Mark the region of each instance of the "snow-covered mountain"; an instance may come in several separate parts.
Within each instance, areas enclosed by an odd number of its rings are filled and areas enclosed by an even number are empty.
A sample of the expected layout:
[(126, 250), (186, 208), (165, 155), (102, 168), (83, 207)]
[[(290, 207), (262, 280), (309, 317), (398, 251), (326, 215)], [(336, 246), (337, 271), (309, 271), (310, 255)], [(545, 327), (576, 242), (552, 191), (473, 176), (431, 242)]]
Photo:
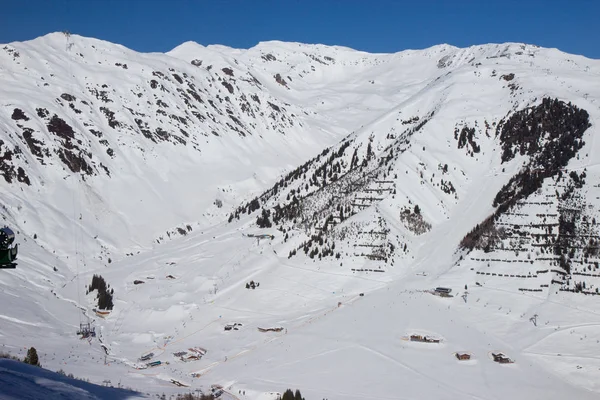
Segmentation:
[[(270, 398), (289, 387), (299, 387), (307, 398), (539, 398), (594, 398), (600, 390), (597, 381), (600, 322), (597, 218), (600, 214), (597, 128), (600, 117), (600, 62), (554, 50), (516, 43), (484, 45), (461, 49), (445, 45), (393, 54), (370, 54), (340, 47), (266, 41), (249, 50), (185, 43), (166, 54), (141, 54), (108, 42), (57, 33), (28, 42), (4, 45), (0, 54), (2, 197), (4, 221), (17, 230), (21, 246), (19, 268), (0, 274), (3, 324), (0, 339), (8, 350), (30, 345), (48, 348), (45, 363), (91, 377), (127, 375), (129, 383), (157, 393), (178, 390), (173, 381), (193, 387), (218, 383), (244, 398)], [(111, 314), (95, 315), (96, 291), (88, 287), (94, 274), (102, 276), (114, 291)], [(74, 331), (90, 317), (98, 332), (97, 339), (81, 343)], [(141, 371), (139, 357), (149, 351), (164, 365)], [(442, 343), (424, 344), (401, 340), (413, 334), (436, 335)], [(506, 367), (492, 362), (487, 356), (500, 350), (517, 362)], [(442, 298), (425, 291), (438, 286), (453, 288), (454, 297)], [(456, 362), (455, 351), (470, 351), (472, 361)], [(186, 359), (197, 348), (208, 350), (197, 362)]]

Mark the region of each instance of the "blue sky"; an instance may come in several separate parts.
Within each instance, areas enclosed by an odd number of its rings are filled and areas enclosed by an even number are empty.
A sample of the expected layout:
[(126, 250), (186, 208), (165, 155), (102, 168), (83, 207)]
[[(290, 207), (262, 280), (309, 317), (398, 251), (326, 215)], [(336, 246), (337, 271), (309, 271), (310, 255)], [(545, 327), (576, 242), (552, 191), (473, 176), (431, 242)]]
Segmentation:
[(557, 48), (567, 52), (600, 59), (600, 0), (413, 0), (202, 0), (1, 0), (0, 5), (0, 43), (28, 40), (51, 32), (67, 30), (80, 35), (94, 37), (121, 44), (138, 51), (167, 51), (189, 39), (204, 45), (219, 44), (242, 48), (251, 47), (260, 41), (277, 40), (341, 45), (372, 52), (392, 52), (408, 49), (420, 49), (445, 42), (460, 47), (483, 43), (522, 42)]

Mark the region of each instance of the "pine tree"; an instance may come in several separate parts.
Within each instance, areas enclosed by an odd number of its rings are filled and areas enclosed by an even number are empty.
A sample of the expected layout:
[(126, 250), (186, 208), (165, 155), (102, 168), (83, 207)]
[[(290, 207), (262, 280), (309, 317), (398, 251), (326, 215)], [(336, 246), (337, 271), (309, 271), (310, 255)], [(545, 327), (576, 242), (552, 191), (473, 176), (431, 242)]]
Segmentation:
[(371, 142), (369, 142), (367, 148), (367, 154), (366, 159), (368, 160), (372, 158), (374, 154), (372, 150)]
[(38, 357), (36, 349), (32, 346), (28, 351), (26, 356), (24, 360), (25, 363), (28, 364), (41, 367)]
[(304, 398), (302, 397), (300, 392), (298, 388), (295, 393), (295, 397), (294, 400), (304, 400)]
[(284, 393), (281, 399), (282, 400), (294, 400), (294, 394), (292, 390), (291, 389), (287, 389)]

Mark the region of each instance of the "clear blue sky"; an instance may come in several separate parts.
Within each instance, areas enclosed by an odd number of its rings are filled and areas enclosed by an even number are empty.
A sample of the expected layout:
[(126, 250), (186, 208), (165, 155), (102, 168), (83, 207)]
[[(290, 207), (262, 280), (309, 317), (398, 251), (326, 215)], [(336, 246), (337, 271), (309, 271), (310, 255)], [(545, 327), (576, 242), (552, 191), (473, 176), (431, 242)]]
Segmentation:
[(524, 42), (600, 59), (600, 0), (415, 0), (411, 1), (395, 0), (1, 0), (0, 5), (0, 43), (28, 40), (51, 32), (67, 30), (80, 35), (94, 37), (121, 44), (138, 51), (167, 51), (189, 39), (204, 45), (221, 44), (241, 48), (251, 47), (260, 41), (277, 40), (341, 45), (372, 52), (392, 52), (408, 49), (420, 49), (445, 42), (460, 47), (483, 43)]

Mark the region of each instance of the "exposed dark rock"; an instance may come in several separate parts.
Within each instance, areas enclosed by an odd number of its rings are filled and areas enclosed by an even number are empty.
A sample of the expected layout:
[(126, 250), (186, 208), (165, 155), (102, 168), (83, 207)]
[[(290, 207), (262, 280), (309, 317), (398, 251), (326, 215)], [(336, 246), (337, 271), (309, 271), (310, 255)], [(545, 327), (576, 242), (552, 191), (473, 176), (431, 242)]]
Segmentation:
[(17, 108), (15, 108), (11, 117), (14, 120), (21, 120), (28, 121), (29, 119), (21, 109)]
[(183, 84), (183, 80), (179, 75), (174, 73), (175, 74), (172, 74), (174, 78), (179, 84)]
[[(109, 98), (108, 94), (108, 91), (104, 90), (98, 90), (95, 88), (88, 88), (88, 91), (98, 99), (105, 103), (109, 103), (114, 102)], [(107, 88), (107, 84), (103, 84), (105, 85), (102, 85), (102, 88)]]
[(287, 87), (287, 83), (283, 77), (278, 73), (273, 77), (275, 78), (276, 82), (285, 87)]
[(270, 102), (267, 102), (270, 107), (274, 110), (278, 112), (282, 112), (281, 111), (280, 107)]
[(34, 138), (33, 135), (34, 130), (30, 128), (24, 127), (23, 130), (23, 137), (25, 142), (33, 155), (38, 158), (39, 161), (43, 163), (44, 156), (48, 157), (50, 155), (47, 149), (43, 148), (43, 142)]
[(7, 147), (2, 139), (0, 139), (0, 172), (4, 178), (7, 183), (11, 183), (16, 175), (14, 167), (12, 164), (13, 155), (14, 153)]
[(223, 80), (222, 82), (221, 82), (224, 87), (228, 90), (230, 94), (233, 94), (234, 92), (233, 86), (228, 82)]
[(49, 114), (48, 110), (47, 110), (44, 108), (36, 108), (36, 112), (39, 117), (42, 118), (46, 118)]
[(269, 53), (266, 54), (261, 56), (262, 59), (266, 61), (276, 61), (276, 57), (273, 55)]
[(459, 149), (467, 146), (468, 150), (470, 146), (470, 148), (473, 153), (480, 153), (480, 147), (475, 140), (475, 128), (471, 128), (464, 126), (458, 135), (458, 128), (455, 129), (454, 136), (458, 141), (458, 147)]
[(55, 114), (54, 114), (47, 126), (48, 131), (56, 135), (65, 140), (65, 142), (70, 142), (74, 137), (74, 132), (73, 128)]
[(75, 96), (71, 95), (67, 93), (62, 93), (60, 97), (64, 100), (70, 102), (74, 102), (76, 100)]
[(109, 126), (114, 129), (120, 126), (121, 126), (120, 122), (116, 120), (114, 116), (115, 114), (114, 112), (109, 109), (105, 107), (100, 107), (100, 111), (104, 114), (108, 121)]

